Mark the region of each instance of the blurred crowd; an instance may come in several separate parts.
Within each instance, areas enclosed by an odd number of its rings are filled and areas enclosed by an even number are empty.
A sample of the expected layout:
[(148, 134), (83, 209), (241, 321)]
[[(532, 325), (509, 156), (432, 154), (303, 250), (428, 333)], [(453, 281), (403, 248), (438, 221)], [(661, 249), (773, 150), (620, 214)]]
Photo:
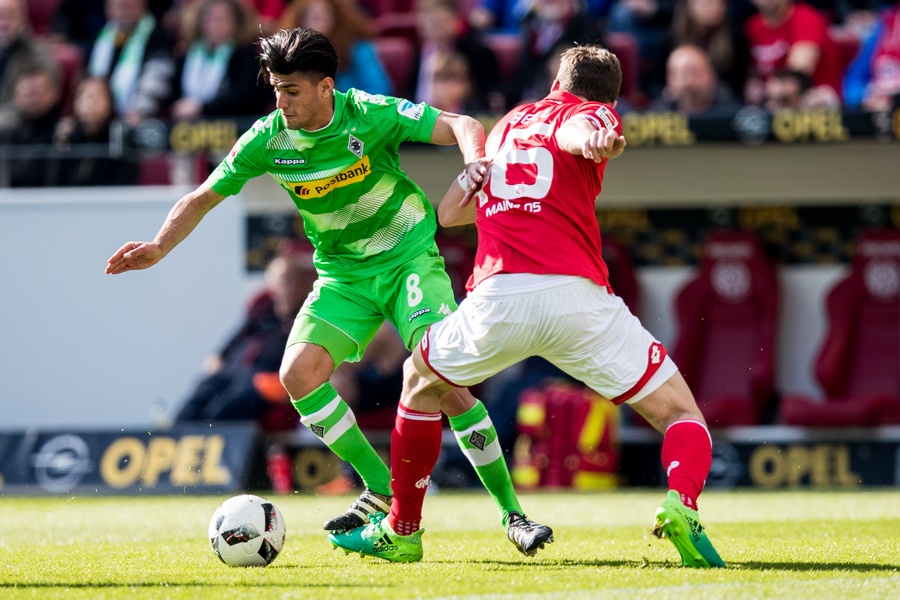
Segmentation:
[[(549, 90), (560, 52), (576, 44), (601, 43), (615, 51), (623, 64), (624, 80), (618, 111), (676, 111), (691, 115), (728, 114), (750, 104), (770, 110), (816, 108), (885, 111), (895, 106), (900, 92), (900, 2), (869, 0), (517, 0), (0, 0), (0, 148), (9, 161), (0, 184), (13, 186), (122, 184), (139, 182), (135, 165), (108, 155), (110, 125), (116, 121), (132, 127), (147, 119), (182, 120), (263, 115), (274, 108), (270, 91), (258, 73), (255, 40), (280, 28), (298, 26), (316, 28), (332, 38), (340, 57), (337, 89), (357, 88), (427, 102), (445, 110), (475, 114), (499, 114), (519, 103), (543, 97)], [(82, 160), (66, 159), (64, 150), (82, 143)], [(61, 158), (48, 162), (45, 147), (59, 148)]]

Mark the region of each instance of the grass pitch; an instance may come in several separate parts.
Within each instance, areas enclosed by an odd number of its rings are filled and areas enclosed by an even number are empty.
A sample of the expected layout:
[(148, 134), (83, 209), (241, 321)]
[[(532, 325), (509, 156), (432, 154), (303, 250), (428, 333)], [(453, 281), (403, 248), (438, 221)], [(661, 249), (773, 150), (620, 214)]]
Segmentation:
[(209, 517), (225, 497), (144, 497), (0, 498), (0, 598), (333, 598), (397, 599), (402, 598), (538, 599), (601, 598), (699, 599), (704, 598), (900, 598), (900, 491), (705, 492), (701, 498), (701, 518), (728, 568), (713, 570), (683, 569), (673, 546), (649, 534), (654, 513), (665, 493), (660, 490), (582, 494), (553, 493), (522, 496), (528, 516), (554, 527), (556, 540), (534, 558), (522, 557), (507, 540), (487, 494), (445, 492), (427, 497), (425, 508), (425, 560), (416, 564), (394, 564), (332, 550), (319, 524), (348, 506), (350, 497), (270, 496), (287, 520), (287, 543), (281, 555), (267, 568), (230, 568), (220, 563), (209, 547), (206, 533)]

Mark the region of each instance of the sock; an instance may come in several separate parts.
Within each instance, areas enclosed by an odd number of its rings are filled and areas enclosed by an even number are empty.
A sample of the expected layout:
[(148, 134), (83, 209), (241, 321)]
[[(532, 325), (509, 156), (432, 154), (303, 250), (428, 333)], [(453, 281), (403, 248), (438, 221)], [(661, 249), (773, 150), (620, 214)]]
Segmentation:
[(700, 422), (692, 420), (680, 420), (670, 425), (664, 435), (661, 454), (662, 463), (668, 475), (668, 489), (677, 491), (680, 495), (682, 503), (689, 508), (697, 510), (697, 499), (703, 488), (711, 465), (711, 438), (707, 428)]
[(442, 432), (441, 413), (426, 413), (417, 411), (399, 405), (391, 440), (391, 471), (393, 478), (391, 483), (394, 491), (394, 499), (387, 522), (398, 535), (410, 535), (420, 529), (422, 507), (431, 472), (437, 462), (440, 453)]
[(500, 511), (502, 526), (507, 527), (510, 512), (522, 513), (503, 454), (497, 439), (497, 434), (486, 408), (480, 400), (476, 400), (475, 406), (461, 415), (449, 418), (451, 427), (463, 452), (476, 471), (483, 484), (493, 498)]
[(339, 458), (351, 464), (368, 488), (374, 492), (388, 496), (392, 496), (390, 484), (390, 471), (360, 430), (352, 410), (337, 393), (331, 384), (326, 382), (305, 397), (291, 401), (301, 416), (301, 422), (323, 441)]

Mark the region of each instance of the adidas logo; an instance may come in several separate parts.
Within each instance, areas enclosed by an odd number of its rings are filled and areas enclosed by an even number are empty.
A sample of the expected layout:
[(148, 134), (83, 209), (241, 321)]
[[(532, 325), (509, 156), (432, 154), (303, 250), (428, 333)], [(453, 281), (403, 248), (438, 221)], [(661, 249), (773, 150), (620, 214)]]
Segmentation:
[(373, 544), (373, 551), (377, 553), (380, 552), (385, 552), (396, 551), (400, 548), (387, 536), (389, 535), (385, 534)]

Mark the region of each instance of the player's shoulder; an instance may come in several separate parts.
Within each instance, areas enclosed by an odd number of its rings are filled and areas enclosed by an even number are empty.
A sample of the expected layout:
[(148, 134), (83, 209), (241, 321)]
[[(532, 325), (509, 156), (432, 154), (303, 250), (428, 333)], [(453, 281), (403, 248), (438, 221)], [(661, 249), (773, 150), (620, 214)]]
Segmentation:
[(422, 103), (416, 103), (409, 100), (397, 97), (379, 94), (375, 95), (351, 87), (346, 93), (337, 92), (345, 99), (345, 110), (349, 113), (369, 120), (376, 124), (383, 124), (385, 119), (397, 120), (401, 117), (418, 121), (426, 111), (426, 105)]
[(284, 121), (279, 115), (279, 111), (275, 110), (269, 114), (255, 121), (251, 127), (247, 129), (241, 137), (240, 141), (243, 148), (250, 150), (265, 146), (270, 139), (276, 136), (285, 129)]
[(615, 130), (619, 128), (621, 124), (621, 118), (613, 106), (604, 103), (588, 101), (579, 104), (573, 107), (569, 117), (582, 116), (592, 122), (596, 128), (603, 127), (607, 129)]

